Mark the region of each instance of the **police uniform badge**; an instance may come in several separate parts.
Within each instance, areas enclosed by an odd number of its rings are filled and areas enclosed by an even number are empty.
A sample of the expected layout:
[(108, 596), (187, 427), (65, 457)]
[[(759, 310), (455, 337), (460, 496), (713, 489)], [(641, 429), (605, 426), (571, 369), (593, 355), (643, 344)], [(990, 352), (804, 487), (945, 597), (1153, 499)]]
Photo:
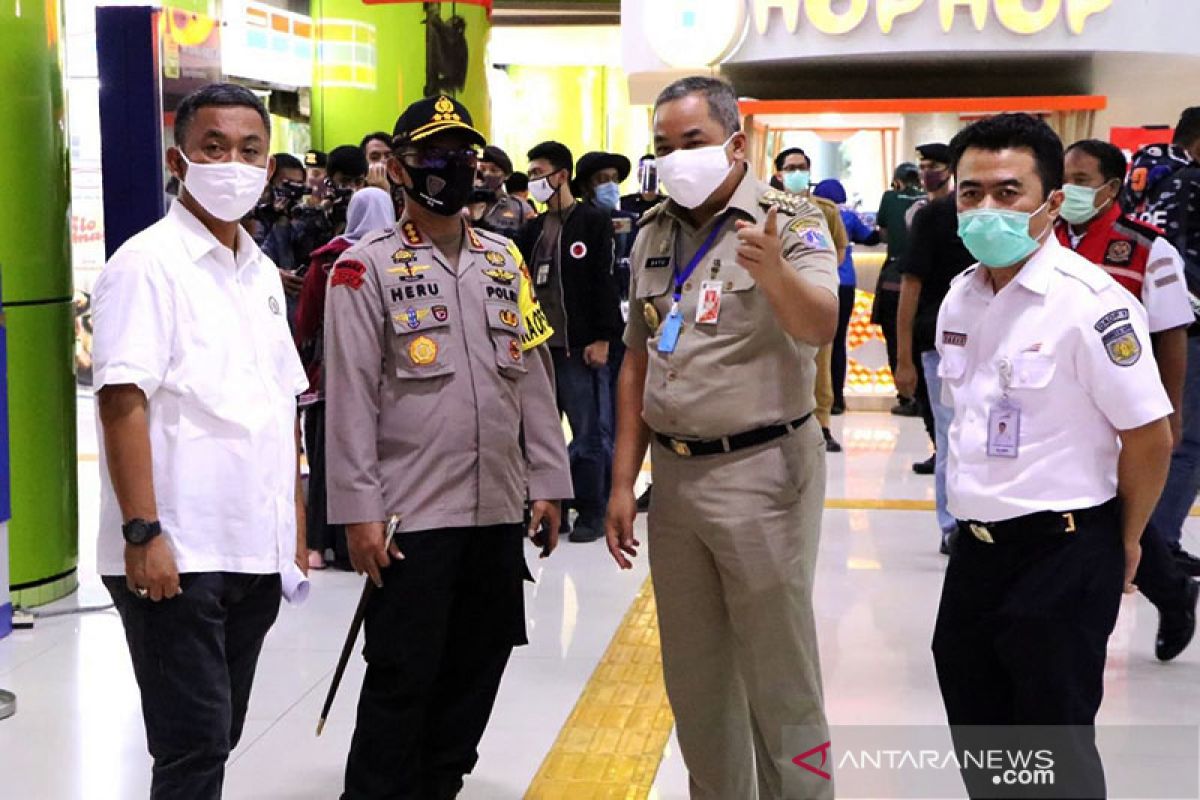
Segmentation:
[(425, 336), (419, 336), (411, 342), (408, 348), (408, 354), (411, 361), (415, 366), (427, 366), (433, 364), (436, 360), (438, 353), (438, 347), (435, 341)]
[(449, 316), (448, 307), (443, 305), (434, 305), (431, 310), (434, 319), (439, 322), (446, 322)]
[(515, 338), (509, 344), (509, 355), (511, 360), (515, 363), (520, 363), (522, 359), (522, 352), (520, 344)]
[(410, 329), (418, 329), (421, 325), (424, 318), (430, 314), (430, 309), (417, 309), (410, 307), (404, 311), (404, 321)]
[(497, 266), (504, 266), (506, 262), (506, 258), (504, 254), (496, 251), (488, 251), (485, 255), (485, 260), (490, 264)]
[(519, 323), (519, 317), (517, 313), (510, 309), (501, 309), (498, 313), (498, 317), (502, 324), (514, 328), (518, 327)]
[(1123, 266), (1131, 263), (1133, 254), (1133, 247), (1132, 243), (1122, 240), (1117, 240), (1109, 243), (1104, 256), (1104, 263), (1109, 265), (1118, 266)]
[(656, 333), (659, 327), (661, 321), (659, 313), (655, 305), (649, 301), (645, 301), (643, 307), (643, 313), (644, 319), (652, 334)]
[(403, 235), (407, 243), (411, 245), (422, 245), (425, 241), (416, 226), (411, 221), (403, 223), (402, 230)]
[(394, 252), (391, 258), (394, 264), (406, 264), (416, 259), (416, 255), (413, 251), (405, 249), (401, 249)]
[(511, 285), (517, 276), (515, 273), (502, 269), (490, 269), (483, 271), (483, 274), (491, 279), (495, 282), (504, 285)]
[(1104, 335), (1102, 340), (1110, 360), (1118, 366), (1127, 367), (1137, 363), (1142, 353), (1142, 345), (1132, 325), (1125, 324), (1114, 328)]

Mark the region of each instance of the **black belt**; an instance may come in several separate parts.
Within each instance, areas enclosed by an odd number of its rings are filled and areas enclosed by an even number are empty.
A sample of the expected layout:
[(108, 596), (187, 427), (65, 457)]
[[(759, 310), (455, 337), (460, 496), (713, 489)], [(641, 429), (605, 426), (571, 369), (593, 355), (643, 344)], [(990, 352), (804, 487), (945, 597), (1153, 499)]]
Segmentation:
[(987, 523), (975, 520), (958, 520), (960, 530), (987, 544), (1001, 543), (1029, 536), (1044, 536), (1048, 534), (1073, 534), (1091, 527), (1097, 522), (1110, 519), (1119, 512), (1119, 501), (1115, 498), (1099, 506), (1063, 512), (1046, 511), (1034, 513), (998, 522)]
[(654, 435), (658, 442), (681, 457), (693, 457), (729, 453), (769, 442), (781, 437), (800, 427), (812, 416), (811, 412), (802, 417), (787, 423), (763, 427), (719, 439), (707, 440), (691, 440), (679, 439), (656, 433)]

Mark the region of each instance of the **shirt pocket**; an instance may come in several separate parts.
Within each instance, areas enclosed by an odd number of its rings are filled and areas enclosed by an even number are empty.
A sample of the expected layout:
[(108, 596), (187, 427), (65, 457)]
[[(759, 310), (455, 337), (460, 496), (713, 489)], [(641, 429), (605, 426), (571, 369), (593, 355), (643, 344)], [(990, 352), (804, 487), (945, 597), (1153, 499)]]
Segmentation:
[(1013, 372), (1010, 386), (1014, 389), (1032, 390), (1045, 388), (1051, 383), (1056, 371), (1056, 361), (1052, 353), (1020, 353), (1013, 360)]
[(520, 342), (521, 320), (518, 304), (504, 301), (485, 301), (488, 328), (494, 351), (496, 367), (503, 376), (515, 379), (527, 373), (525, 354)]
[(763, 322), (762, 312), (765, 299), (755, 290), (757, 285), (750, 273), (733, 263), (723, 268), (719, 260), (712, 266), (722, 269), (717, 277), (701, 277), (699, 269), (691, 281), (698, 285), (697, 297), (702, 299), (704, 283), (709, 282), (719, 283), (722, 291), (717, 325), (697, 325), (697, 329), (702, 331), (714, 329), (719, 332), (737, 332), (753, 330), (761, 326)]
[(408, 303), (396, 303), (388, 308), (395, 336), (393, 344), (397, 377), (403, 379), (423, 379), (454, 375), (454, 366), (449, 359), (449, 339), (451, 332), (449, 307), (445, 303), (423, 301)]

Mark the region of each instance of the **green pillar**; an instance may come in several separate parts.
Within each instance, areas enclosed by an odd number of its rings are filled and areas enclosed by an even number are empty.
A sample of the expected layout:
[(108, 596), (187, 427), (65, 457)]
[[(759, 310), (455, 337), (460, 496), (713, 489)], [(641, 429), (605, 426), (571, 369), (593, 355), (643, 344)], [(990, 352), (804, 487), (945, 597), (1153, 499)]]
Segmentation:
[[(426, 60), (424, 10), (421, 2), (367, 4), (360, 0), (312, 0), (312, 15), (317, 26), (318, 50), (312, 97), (312, 146), (328, 151), (342, 144), (358, 144), (364, 134), (376, 130), (391, 131), (398, 116), (407, 105), (423, 97), (426, 78)], [(490, 123), (485, 54), (490, 25), (484, 7), (459, 3), (456, 12), (466, 20), (469, 63), (467, 86), (456, 95), (471, 112), (477, 127), (486, 132)], [(442, 15), (450, 16), (451, 3), (442, 3)]]
[(0, 217), (0, 252), (7, 331), (12, 510), (10, 530), (10, 573), (14, 602), (29, 606), (51, 601), (71, 592), (77, 586), (78, 528), (73, 295), (70, 255), (69, 180), (62, 65), (60, 8), (56, 0), (0, 4), (0, 74), (21, 77), (8, 81), (0, 95), (0, 151), (10, 156), (0, 160), (0, 184), (10, 199)]

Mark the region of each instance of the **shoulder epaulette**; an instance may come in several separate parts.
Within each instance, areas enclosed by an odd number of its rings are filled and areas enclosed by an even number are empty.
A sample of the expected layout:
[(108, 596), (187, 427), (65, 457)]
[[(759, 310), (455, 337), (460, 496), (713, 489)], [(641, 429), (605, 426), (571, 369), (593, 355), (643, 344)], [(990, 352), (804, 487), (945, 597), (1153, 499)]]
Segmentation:
[(806, 205), (811, 205), (802, 197), (768, 187), (759, 195), (758, 202), (764, 209), (768, 209), (772, 206), (778, 206), (780, 210), (792, 215), (796, 215), (803, 212)]
[(509, 238), (497, 233), (479, 228), (473, 228), (481, 241), (487, 244), (493, 245), (502, 249), (507, 249), (510, 242)]
[(365, 242), (366, 245), (373, 245), (380, 242), (383, 242), (397, 235), (397, 231), (395, 227), (391, 227)]
[(1163, 231), (1157, 227), (1128, 216), (1121, 216), (1113, 223), (1113, 230), (1121, 235), (1133, 238), (1147, 248), (1151, 247), (1154, 241), (1164, 235)]
[(645, 211), (639, 219), (637, 223), (638, 227), (643, 227), (658, 217), (663, 211), (665, 207), (666, 201), (664, 200), (657, 203), (653, 206)]

